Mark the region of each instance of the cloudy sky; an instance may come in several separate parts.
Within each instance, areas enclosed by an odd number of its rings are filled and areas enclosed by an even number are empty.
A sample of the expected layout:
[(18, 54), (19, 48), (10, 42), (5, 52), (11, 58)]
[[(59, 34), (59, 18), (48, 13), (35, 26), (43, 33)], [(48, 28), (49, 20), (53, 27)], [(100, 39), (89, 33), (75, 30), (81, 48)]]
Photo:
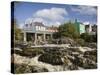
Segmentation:
[(59, 25), (70, 20), (73, 21), (76, 19), (79, 19), (77, 20), (84, 23), (97, 24), (97, 7), (95, 6), (86, 6), (80, 5), (82, 6), (78, 5), (71, 5), (63, 4), (65, 5), (61, 4), (51, 4), (37, 3), (33, 3), (22, 2), (18, 3), (15, 3), (14, 9), (15, 7), (14, 16), (14, 17), (17, 21), (20, 26), (23, 26), (24, 23), (30, 23), (31, 21), (35, 21), (42, 22), (46, 25)]

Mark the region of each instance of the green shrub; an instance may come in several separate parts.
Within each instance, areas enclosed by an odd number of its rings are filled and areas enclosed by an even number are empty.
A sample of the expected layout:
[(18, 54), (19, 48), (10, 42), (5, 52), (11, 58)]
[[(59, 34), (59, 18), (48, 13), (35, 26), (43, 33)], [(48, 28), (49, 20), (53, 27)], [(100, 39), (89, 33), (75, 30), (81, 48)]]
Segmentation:
[(91, 35), (87, 33), (82, 33), (84, 34), (81, 34), (80, 38), (84, 39), (86, 43), (87, 42), (91, 42), (89, 43), (93, 42), (97, 42), (97, 34), (93, 35)]
[(78, 45), (83, 46), (85, 45), (85, 41), (82, 39), (77, 39), (76, 41)]

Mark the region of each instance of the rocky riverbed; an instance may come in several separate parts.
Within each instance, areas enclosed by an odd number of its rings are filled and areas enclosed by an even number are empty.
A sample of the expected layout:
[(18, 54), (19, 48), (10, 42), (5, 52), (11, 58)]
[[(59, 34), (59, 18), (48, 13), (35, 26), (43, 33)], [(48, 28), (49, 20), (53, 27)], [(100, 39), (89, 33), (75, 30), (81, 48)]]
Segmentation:
[(14, 66), (15, 70), (14, 72), (17, 73), (27, 73), (42, 72), (48, 72), (61, 71), (74, 70), (89, 69), (96, 69), (97, 67), (97, 52), (96, 48), (84, 47), (46, 47), (40, 48), (34, 47), (36, 48), (27, 48), (23, 50), (14, 50), (14, 53), (12, 53), (12, 64), (16, 65)]

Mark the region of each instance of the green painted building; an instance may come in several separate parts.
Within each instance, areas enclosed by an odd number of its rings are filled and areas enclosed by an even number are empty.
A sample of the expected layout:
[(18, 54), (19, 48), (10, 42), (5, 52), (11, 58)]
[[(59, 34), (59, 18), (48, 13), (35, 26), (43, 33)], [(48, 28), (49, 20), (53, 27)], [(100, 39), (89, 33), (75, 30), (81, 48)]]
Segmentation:
[(85, 25), (77, 21), (77, 18), (75, 21), (76, 29), (79, 34), (85, 33)]

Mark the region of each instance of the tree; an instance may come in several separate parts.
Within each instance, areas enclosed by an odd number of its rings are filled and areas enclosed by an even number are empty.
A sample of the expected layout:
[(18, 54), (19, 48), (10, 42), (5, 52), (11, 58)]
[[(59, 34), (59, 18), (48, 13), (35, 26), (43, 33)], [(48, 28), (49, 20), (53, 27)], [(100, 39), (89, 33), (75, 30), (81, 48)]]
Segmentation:
[(74, 23), (68, 22), (70, 23), (66, 23), (62, 25), (60, 25), (58, 30), (59, 32), (60, 37), (64, 36), (64, 37), (77, 38), (79, 37), (79, 33), (77, 31)]
[(20, 40), (21, 42), (22, 38), (22, 32), (20, 28), (19, 29), (16, 21), (15, 19), (13, 24), (14, 26), (13, 25), (14, 29), (14, 39), (16, 40)]

